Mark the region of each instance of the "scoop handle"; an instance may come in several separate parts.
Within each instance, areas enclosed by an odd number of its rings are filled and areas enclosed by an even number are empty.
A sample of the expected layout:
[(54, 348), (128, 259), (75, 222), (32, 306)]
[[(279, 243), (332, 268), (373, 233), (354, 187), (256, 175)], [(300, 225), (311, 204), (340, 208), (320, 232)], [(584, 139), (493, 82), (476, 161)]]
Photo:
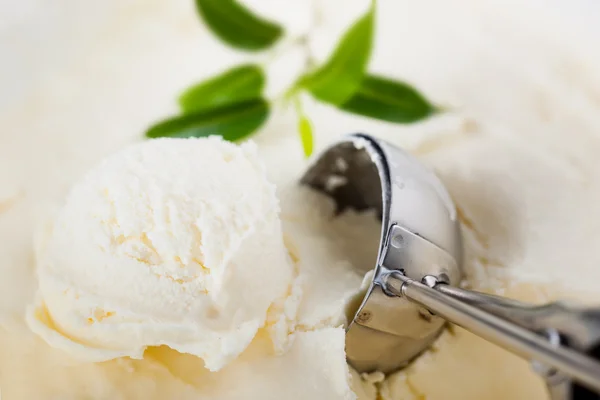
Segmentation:
[[(438, 290), (435, 285), (430, 286), (408, 278), (398, 271), (392, 271), (384, 278), (385, 290), (397, 296), (405, 298), (427, 309), (431, 312), (507, 350), (527, 359), (552, 368), (580, 383), (595, 392), (600, 393), (600, 363), (589, 357), (557, 343), (552, 343), (548, 338), (523, 327), (514, 322), (495, 315), (489, 311), (460, 300)], [(564, 392), (562, 389), (554, 392)]]

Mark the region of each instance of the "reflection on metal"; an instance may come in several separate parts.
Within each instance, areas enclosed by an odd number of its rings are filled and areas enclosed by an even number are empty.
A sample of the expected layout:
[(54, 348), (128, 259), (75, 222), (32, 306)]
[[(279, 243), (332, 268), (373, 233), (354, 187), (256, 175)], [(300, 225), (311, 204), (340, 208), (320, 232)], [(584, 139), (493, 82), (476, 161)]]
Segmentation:
[(600, 343), (600, 310), (578, 308), (559, 303), (535, 307), (500, 297), (464, 290), (457, 287), (461, 278), (462, 250), (460, 226), (456, 209), (447, 191), (437, 177), (407, 153), (387, 143), (366, 135), (358, 134), (348, 136), (328, 148), (317, 157), (302, 179), (304, 183), (336, 200), (338, 213), (350, 208), (358, 210), (375, 209), (382, 223), (379, 253), (373, 265), (363, 265), (363, 273), (374, 270), (372, 281), (361, 302), (354, 312), (346, 334), (346, 350), (349, 363), (360, 372), (380, 371), (388, 373), (403, 367), (429, 347), (449, 321), (454, 323), (529, 360), (535, 361), (534, 367), (547, 382), (553, 400), (571, 399), (587, 390), (572, 384), (570, 378), (600, 393), (600, 363), (585, 353)]

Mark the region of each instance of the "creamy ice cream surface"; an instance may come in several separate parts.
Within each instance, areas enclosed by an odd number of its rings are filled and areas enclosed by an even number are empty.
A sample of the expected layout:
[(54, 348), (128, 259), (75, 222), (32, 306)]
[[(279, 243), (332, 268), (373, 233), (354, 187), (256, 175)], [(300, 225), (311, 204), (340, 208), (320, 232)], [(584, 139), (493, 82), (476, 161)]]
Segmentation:
[[(461, 329), (445, 332), (426, 355), (396, 374), (361, 377), (349, 369), (344, 358), (343, 306), (362, 282), (352, 267), (373, 264), (380, 228), (372, 215), (351, 213), (333, 219), (333, 205), (297, 184), (307, 165), (296, 134), (297, 115), (274, 106), (267, 124), (253, 138), (256, 144), (233, 145), (216, 141), (182, 148), (168, 141), (141, 143), (140, 134), (155, 120), (175, 112), (174, 98), (187, 86), (247, 60), (249, 55), (227, 50), (199, 23), (193, 1), (117, 0), (65, 0), (59, 4), (27, 0), (0, 3), (0, 204), (0, 391), (2, 399), (181, 400), (351, 400), (527, 400), (548, 398), (542, 381), (525, 361)], [(600, 167), (600, 101), (598, 1), (478, 0), (428, 1), (378, 0), (376, 41), (368, 71), (412, 83), (447, 112), (420, 124), (394, 125), (353, 116), (303, 97), (304, 109), (314, 124), (317, 151), (346, 133), (366, 132), (404, 148), (435, 170), (457, 204), (464, 234), (466, 279), (470, 287), (537, 303), (563, 297), (597, 304), (600, 275)], [(268, 71), (267, 95), (277, 97), (303, 67), (307, 57), (324, 60), (341, 34), (371, 1), (365, 0), (240, 0), (267, 18), (280, 22), (292, 39), (310, 31), (307, 48), (278, 54)], [(41, 223), (54, 215), (36, 250), (32, 238)], [(246, 205), (234, 198), (249, 184)], [(210, 181), (228, 172), (236, 172), (231, 180)]]
[[(28, 327), (52, 347), (83, 363), (107, 361), (129, 357), (164, 366), (185, 381), (198, 386), (203, 394), (220, 399), (240, 399), (246, 396), (277, 399), (301, 377), (306, 387), (287, 398), (324, 398), (341, 399), (372, 398), (376, 388), (347, 367), (344, 351), (345, 304), (359, 290), (361, 275), (351, 267), (374, 262), (380, 226), (372, 213), (351, 213), (332, 221), (334, 206), (328, 199), (294, 184), (280, 190), (287, 203), (282, 216), (287, 233), (283, 236), (279, 205), (274, 184), (270, 183), (254, 143), (233, 144), (216, 137), (198, 139), (161, 139), (132, 145), (105, 159), (72, 188), (56, 218), (39, 240), (36, 266), (39, 288), (36, 304), (27, 310)], [(269, 377), (249, 385), (256, 373)], [(337, 237), (338, 246), (331, 247), (327, 236)], [(227, 385), (232, 380), (241, 381), (242, 385)], [(365, 245), (352, 250), (357, 240)], [(335, 261), (329, 266), (320, 263), (328, 260)]]
[(123, 356), (141, 358), (146, 347), (162, 345), (200, 357), (209, 370), (219, 370), (244, 351), (260, 328), (268, 324), (277, 350), (283, 348), (297, 308), (294, 267), (283, 242), (275, 186), (268, 181), (254, 144), (248, 143), (238, 146), (212, 137), (186, 140), (163, 139), (134, 145), (110, 157), (91, 170), (69, 194), (38, 254), (39, 303), (27, 314), (30, 327), (50, 344), (86, 361), (103, 361)]

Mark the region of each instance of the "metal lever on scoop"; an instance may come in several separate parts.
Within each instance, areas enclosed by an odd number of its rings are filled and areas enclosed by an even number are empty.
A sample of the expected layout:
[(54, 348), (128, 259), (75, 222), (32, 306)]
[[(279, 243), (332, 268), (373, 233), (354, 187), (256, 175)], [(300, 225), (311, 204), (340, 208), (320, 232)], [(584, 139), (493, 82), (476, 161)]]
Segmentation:
[[(391, 271), (383, 279), (385, 290), (397, 296), (405, 298), (417, 304), (426, 308), (435, 314), (479, 336), (529, 360), (540, 362), (555, 369), (594, 390), (600, 392), (600, 363), (575, 351), (552, 342), (546, 338), (514, 323), (460, 300), (460, 295), (473, 299), (485, 299), (478, 294), (449, 287), (432, 279), (424, 280), (432, 286), (408, 278), (398, 271)], [(506, 300), (508, 305), (514, 307), (516, 303)]]
[[(349, 310), (350, 322), (346, 330), (346, 354), (348, 362), (359, 372), (380, 371), (387, 374), (404, 367), (421, 354), (434, 342), (450, 321), (533, 362), (534, 368), (545, 380), (552, 400), (581, 400), (600, 397), (600, 308), (574, 308), (562, 303), (532, 306), (495, 296), (459, 289), (459, 284), (463, 276), (462, 234), (456, 208), (448, 192), (437, 176), (409, 154), (386, 142), (364, 134), (347, 135), (316, 157), (300, 182), (334, 199), (338, 213), (346, 209), (375, 210), (381, 221), (381, 233), (377, 258), (372, 265), (355, 266), (362, 275), (371, 272), (363, 290)], [(596, 390), (595, 395), (584, 387)]]

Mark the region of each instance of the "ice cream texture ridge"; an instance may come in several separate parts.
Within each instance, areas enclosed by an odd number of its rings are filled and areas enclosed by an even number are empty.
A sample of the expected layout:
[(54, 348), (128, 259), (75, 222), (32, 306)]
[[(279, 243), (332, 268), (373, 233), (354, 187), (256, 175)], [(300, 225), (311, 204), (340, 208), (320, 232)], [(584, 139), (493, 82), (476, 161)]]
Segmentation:
[(215, 137), (202, 140), (158, 140), (132, 146), (106, 160), (88, 174), (69, 194), (46, 239), (42, 239), (38, 257), (39, 303), (27, 314), (30, 327), (55, 347), (67, 350), (83, 360), (97, 362), (124, 356), (141, 358), (146, 347), (163, 345), (201, 358), (209, 370), (219, 370), (243, 352), (261, 327), (267, 325), (276, 349), (283, 349), (297, 309), (294, 266), (283, 243), (275, 186), (267, 181), (263, 164), (259, 161), (254, 143), (235, 145)]
[[(198, 368), (216, 372), (244, 358), (243, 353), (258, 347), (266, 360), (293, 360), (295, 347), (301, 346), (300, 357), (325, 358), (334, 367), (314, 389), (319, 396), (328, 391), (342, 398), (356, 398), (351, 386), (351, 375), (344, 358), (345, 305), (359, 289), (361, 277), (345, 261), (331, 268), (343, 278), (324, 304), (315, 304), (314, 284), (308, 285), (306, 294), (313, 298), (303, 299), (303, 282), (319, 280), (318, 265), (304, 266), (301, 255), (311, 249), (298, 250), (291, 239), (284, 238), (275, 186), (267, 180), (265, 168), (252, 141), (237, 145), (213, 136), (199, 139), (162, 139), (135, 144), (105, 159), (73, 187), (55, 219), (40, 237), (36, 256), (39, 287), (36, 303), (28, 309), (26, 319), (30, 328), (51, 346), (82, 362), (101, 362), (127, 357), (134, 359), (161, 357), (170, 351), (197, 357)], [(316, 206), (327, 201), (306, 189), (296, 193), (300, 201)], [(376, 241), (378, 225), (374, 215), (367, 213), (371, 228), (366, 230)], [(353, 371), (357, 387), (363, 384)], [(376, 250), (377, 242), (372, 242), (368, 250)], [(304, 355), (318, 350), (324, 354)], [(326, 221), (328, 215), (314, 215)]]

